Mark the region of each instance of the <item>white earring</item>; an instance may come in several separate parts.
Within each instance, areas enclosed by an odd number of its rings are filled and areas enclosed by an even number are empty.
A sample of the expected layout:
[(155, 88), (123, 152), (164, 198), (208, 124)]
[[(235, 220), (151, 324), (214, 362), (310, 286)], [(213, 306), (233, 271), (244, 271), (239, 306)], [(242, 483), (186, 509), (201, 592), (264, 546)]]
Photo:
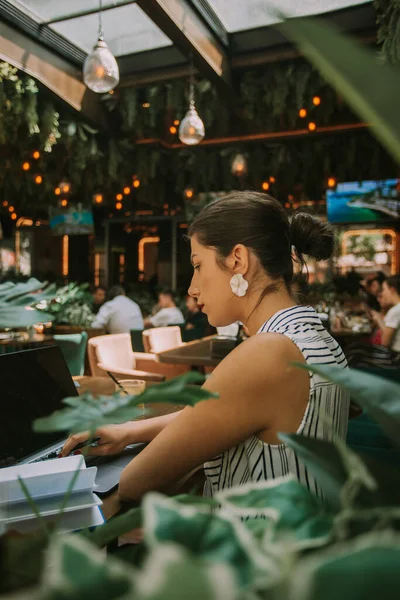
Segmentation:
[(245, 296), (246, 293), (249, 285), (248, 281), (244, 279), (243, 275), (241, 274), (234, 274), (230, 280), (230, 284), (232, 291), (236, 296), (241, 297)]

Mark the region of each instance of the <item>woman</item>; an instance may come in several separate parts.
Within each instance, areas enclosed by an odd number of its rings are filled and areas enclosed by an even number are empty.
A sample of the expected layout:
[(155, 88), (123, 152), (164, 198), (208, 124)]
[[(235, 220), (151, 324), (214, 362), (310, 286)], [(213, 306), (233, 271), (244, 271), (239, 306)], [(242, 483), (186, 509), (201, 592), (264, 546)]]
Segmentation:
[(385, 306), (390, 305), (391, 307), (388, 311), (384, 317), (378, 312), (372, 310), (372, 317), (381, 332), (381, 345), (392, 350), (395, 353), (400, 353), (400, 275), (395, 275), (383, 282), (381, 296), (382, 301)]
[[(174, 483), (205, 462), (206, 483), (205, 494), (212, 495), (218, 490), (251, 481), (267, 480), (290, 472), (314, 492), (319, 491), (315, 480), (291, 449), (280, 443), (279, 432), (297, 432), (322, 439), (331, 439), (334, 432), (343, 439), (346, 435), (349, 405), (348, 396), (334, 385), (291, 365), (296, 362), (346, 366), (346, 361), (339, 346), (326, 331), (313, 308), (297, 306), (291, 294), (293, 267), (292, 252), (300, 262), (304, 254), (318, 259), (327, 259), (333, 251), (333, 236), (329, 227), (308, 214), (296, 214), (290, 223), (281, 205), (269, 196), (252, 192), (233, 192), (204, 208), (189, 228), (194, 272), (189, 291), (214, 327), (242, 321), (251, 337), (235, 348), (218, 366), (202, 387), (219, 394), (219, 398), (207, 400), (173, 415), (101, 428), (98, 432), (101, 446), (90, 451), (94, 454), (109, 454), (121, 451), (128, 443), (153, 441), (123, 470), (118, 492), (122, 500), (137, 500), (150, 490), (170, 491)], [(64, 448), (64, 455), (69, 453), (87, 434), (73, 435)]]

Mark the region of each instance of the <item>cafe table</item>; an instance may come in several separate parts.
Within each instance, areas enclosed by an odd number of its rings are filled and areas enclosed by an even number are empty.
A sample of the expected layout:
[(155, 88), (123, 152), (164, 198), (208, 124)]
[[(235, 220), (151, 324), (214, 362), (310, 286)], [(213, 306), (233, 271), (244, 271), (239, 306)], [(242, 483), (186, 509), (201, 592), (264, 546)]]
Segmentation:
[(205, 367), (216, 367), (227, 354), (236, 346), (236, 339), (219, 336), (210, 336), (201, 339), (186, 343), (181, 346), (162, 352), (157, 355), (158, 359), (161, 363), (166, 363), (180, 365), (187, 365), (193, 368), (201, 369)]
[(53, 335), (22, 332), (9, 332), (5, 333), (0, 333), (0, 354), (6, 352), (14, 351), (25, 349), (32, 349), (42, 345), (51, 345), (55, 343)]

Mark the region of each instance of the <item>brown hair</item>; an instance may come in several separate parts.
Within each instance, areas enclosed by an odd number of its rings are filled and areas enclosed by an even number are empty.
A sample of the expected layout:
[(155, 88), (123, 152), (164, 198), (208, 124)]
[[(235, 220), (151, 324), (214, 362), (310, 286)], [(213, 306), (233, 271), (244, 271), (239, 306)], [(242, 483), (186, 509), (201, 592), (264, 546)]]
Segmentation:
[(400, 295), (400, 275), (395, 275), (386, 279), (386, 283), (389, 287), (393, 289)]
[(203, 246), (215, 248), (222, 265), (236, 244), (242, 244), (252, 250), (269, 276), (276, 281), (282, 278), (289, 289), (293, 276), (292, 248), (294, 245), (296, 257), (304, 264), (304, 254), (319, 260), (328, 259), (333, 251), (333, 233), (331, 227), (310, 214), (298, 213), (293, 216), (290, 223), (285, 211), (279, 202), (268, 195), (249, 191), (242, 192), (234, 191), (206, 206), (193, 221), (188, 230), (189, 237), (196, 235)]

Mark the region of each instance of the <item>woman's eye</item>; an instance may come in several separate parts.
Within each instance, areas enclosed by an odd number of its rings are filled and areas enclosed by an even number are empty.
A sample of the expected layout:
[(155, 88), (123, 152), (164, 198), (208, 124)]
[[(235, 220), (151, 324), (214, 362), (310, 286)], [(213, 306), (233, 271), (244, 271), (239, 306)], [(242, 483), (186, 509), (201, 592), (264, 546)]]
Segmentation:
[(200, 265), (198, 263), (197, 265), (193, 265), (193, 267), (195, 271), (200, 269)]

